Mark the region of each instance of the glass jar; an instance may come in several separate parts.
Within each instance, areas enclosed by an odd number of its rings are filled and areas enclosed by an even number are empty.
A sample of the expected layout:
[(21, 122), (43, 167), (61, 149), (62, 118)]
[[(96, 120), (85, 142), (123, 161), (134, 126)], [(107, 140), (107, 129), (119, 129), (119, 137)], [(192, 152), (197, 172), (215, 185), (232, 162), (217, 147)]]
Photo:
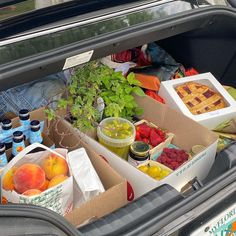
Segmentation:
[(130, 145), (130, 149), (128, 157), (128, 162), (132, 165), (136, 167), (141, 164), (145, 162), (150, 159), (150, 146), (147, 144), (141, 141), (135, 141)]

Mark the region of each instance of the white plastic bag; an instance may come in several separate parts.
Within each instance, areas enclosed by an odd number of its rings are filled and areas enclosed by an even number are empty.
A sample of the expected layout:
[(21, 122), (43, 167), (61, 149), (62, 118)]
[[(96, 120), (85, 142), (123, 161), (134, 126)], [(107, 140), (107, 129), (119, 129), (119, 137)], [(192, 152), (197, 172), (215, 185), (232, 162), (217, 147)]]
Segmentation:
[[(2, 188), (2, 197), (6, 199), (8, 202), (15, 203), (21, 203), (38, 205), (53, 210), (59, 214), (64, 215), (72, 210), (73, 206), (73, 178), (72, 173), (69, 166), (69, 175), (68, 179), (57, 185), (44, 191), (40, 194), (35, 196), (28, 197), (18, 193), (15, 191), (7, 191)], [(37, 143), (28, 146), (24, 149), (8, 163), (1, 174), (2, 178), (6, 173), (9, 170), (14, 166), (19, 166), (26, 163), (32, 163), (40, 165), (40, 164), (50, 153), (61, 157), (65, 159), (68, 164), (67, 149), (56, 149), (52, 150), (44, 145)], [(28, 153), (38, 147), (45, 149), (45, 151), (29, 154)]]
[(104, 192), (105, 191), (100, 179), (95, 170), (84, 148), (80, 148), (68, 153), (68, 159), (71, 170), (73, 175), (76, 182), (76, 184), (74, 184), (74, 207), (77, 207), (83, 203), (89, 200), (100, 193)]

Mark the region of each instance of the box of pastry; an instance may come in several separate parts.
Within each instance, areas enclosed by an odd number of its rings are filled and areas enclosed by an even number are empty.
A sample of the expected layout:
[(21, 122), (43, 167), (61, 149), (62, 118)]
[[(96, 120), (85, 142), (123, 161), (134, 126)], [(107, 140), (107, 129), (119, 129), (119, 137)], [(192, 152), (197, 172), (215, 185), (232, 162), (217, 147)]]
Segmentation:
[(198, 75), (172, 80), (162, 82), (160, 88), (159, 95), (164, 98), (167, 105), (176, 110), (180, 111), (192, 119), (198, 122), (209, 129), (215, 129), (219, 124), (236, 116), (236, 102), (229, 94), (226, 90), (211, 73), (204, 73)]

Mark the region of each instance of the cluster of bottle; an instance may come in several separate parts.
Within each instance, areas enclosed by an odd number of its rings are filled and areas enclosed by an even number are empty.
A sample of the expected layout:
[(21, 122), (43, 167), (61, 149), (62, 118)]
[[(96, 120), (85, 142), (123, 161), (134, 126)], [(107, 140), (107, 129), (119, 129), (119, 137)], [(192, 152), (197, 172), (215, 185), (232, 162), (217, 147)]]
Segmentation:
[[(0, 143), (0, 167), (2, 167), (6, 165), (7, 164), (6, 149), (12, 148), (12, 158), (25, 148), (25, 136), (22, 131), (16, 131), (12, 133), (12, 123), (10, 119), (6, 119), (2, 121), (2, 131), (5, 135), (7, 137), (11, 137), (8, 142)], [(27, 109), (23, 109), (19, 111), (19, 117), (21, 125), (25, 127), (26, 129), (30, 129), (29, 136), (29, 143), (32, 144), (36, 142), (42, 144), (43, 140), (40, 127), (40, 123), (38, 120), (34, 120), (30, 121), (30, 115), (28, 110)]]

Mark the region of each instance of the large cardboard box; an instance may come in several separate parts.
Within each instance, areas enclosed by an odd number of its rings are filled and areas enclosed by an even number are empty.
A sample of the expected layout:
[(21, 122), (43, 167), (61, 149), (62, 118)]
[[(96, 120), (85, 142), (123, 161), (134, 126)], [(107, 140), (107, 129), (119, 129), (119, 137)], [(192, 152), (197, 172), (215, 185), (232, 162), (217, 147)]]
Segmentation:
[[(84, 203), (65, 216), (66, 219), (76, 227), (101, 217), (114, 211), (123, 206), (127, 203), (127, 182), (125, 178), (120, 176), (105, 160), (94, 151), (92, 147), (84, 142), (79, 136), (76, 130), (69, 124), (63, 120), (57, 120), (53, 122), (48, 122), (44, 112), (44, 108), (40, 108), (40, 109), (30, 112), (31, 119), (36, 119), (44, 122), (44, 133), (49, 136), (52, 141), (54, 142), (56, 147), (66, 148), (70, 151), (81, 147), (85, 148), (90, 160), (98, 175), (105, 189), (105, 192), (100, 194), (93, 198), (89, 201)], [(17, 117), (14, 121), (14, 125), (18, 125), (18, 120)]]
[[(81, 138), (85, 141), (99, 154), (103, 155), (108, 161), (111, 166), (119, 173), (126, 178), (134, 190), (127, 193), (130, 194), (135, 198), (139, 197), (151, 190), (165, 183), (169, 184), (180, 191), (182, 187), (197, 176), (199, 180), (203, 180), (207, 175), (214, 161), (217, 147), (217, 136), (211, 131), (184, 115), (160, 103), (149, 97), (145, 96), (146, 97), (136, 97), (136, 100), (139, 106), (144, 108), (144, 112), (141, 118), (149, 121), (157, 125), (162, 128), (166, 129), (175, 134), (172, 143), (177, 146), (187, 151), (191, 150), (192, 146), (197, 145), (202, 145), (206, 147), (203, 151), (196, 155), (167, 177), (161, 181), (157, 181), (148, 176), (129, 164), (129, 163), (116, 155), (101, 145), (93, 138), (79, 131), (77, 131)], [(132, 196), (128, 198), (132, 201)]]
[[(194, 76), (186, 77), (174, 80), (165, 81), (161, 82), (160, 90), (159, 95), (165, 99), (166, 104), (172, 108), (181, 112), (192, 119), (198, 122), (209, 129), (213, 129), (222, 122), (230, 119), (236, 116), (236, 102), (229, 94), (226, 90), (217, 80), (211, 73), (205, 73), (197, 75)], [(205, 85), (222, 95), (228, 107), (225, 108), (197, 115), (192, 114), (184, 103), (179, 96), (175, 90), (176, 87), (180, 85), (192, 81), (196, 82)]]
[(80, 147), (84, 147), (106, 191), (100, 194), (89, 201), (83, 204), (78, 208), (67, 214), (65, 217), (69, 222), (76, 226), (80, 225), (91, 220), (94, 220), (112, 212), (123, 206), (127, 203), (127, 184), (126, 180), (122, 177), (115, 171), (112, 168), (102, 157), (95, 153), (92, 147), (84, 142), (80, 137), (77, 132), (70, 124), (63, 120), (58, 120), (50, 124), (49, 134), (51, 138), (55, 143), (57, 147), (61, 147), (66, 148), (70, 151)]

